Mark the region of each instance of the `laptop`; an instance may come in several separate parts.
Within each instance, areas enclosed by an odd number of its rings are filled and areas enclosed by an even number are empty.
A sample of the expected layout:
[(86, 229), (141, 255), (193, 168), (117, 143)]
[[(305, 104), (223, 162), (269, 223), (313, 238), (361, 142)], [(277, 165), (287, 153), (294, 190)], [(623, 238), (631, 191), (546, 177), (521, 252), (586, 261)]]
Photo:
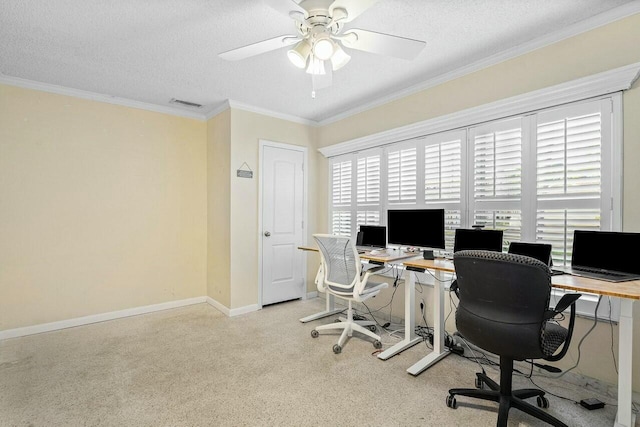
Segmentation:
[(640, 247), (640, 233), (575, 230), (574, 235), (571, 267), (561, 268), (567, 273), (572, 275), (613, 282), (640, 280), (640, 263), (637, 256), (637, 252)]
[(357, 232), (356, 247), (358, 253), (362, 253), (376, 249), (382, 249), (386, 247), (386, 226), (379, 226), (361, 225), (358, 234)]
[(551, 273), (553, 275), (558, 275), (565, 274), (564, 271), (552, 268), (552, 259), (551, 255), (552, 249), (552, 245), (548, 244), (519, 242), (511, 242), (509, 246), (508, 253), (526, 256), (536, 259), (544, 263), (550, 267)]

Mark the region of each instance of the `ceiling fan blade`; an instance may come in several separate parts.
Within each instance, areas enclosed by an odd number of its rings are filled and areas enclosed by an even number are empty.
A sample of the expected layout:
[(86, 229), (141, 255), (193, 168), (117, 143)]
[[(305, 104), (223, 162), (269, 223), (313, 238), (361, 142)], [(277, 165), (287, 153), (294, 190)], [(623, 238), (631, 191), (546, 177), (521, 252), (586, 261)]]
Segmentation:
[(291, 12), (297, 13), (301, 13), (307, 16), (307, 11), (298, 4), (300, 2), (293, 0), (264, 0), (264, 3), (275, 10), (287, 16), (290, 16)]
[(233, 61), (240, 60), (284, 47), (294, 44), (300, 40), (297, 36), (289, 35), (285, 35), (277, 37), (230, 50), (219, 54), (219, 57), (226, 60)]
[(342, 22), (350, 22), (376, 3), (379, 1), (377, 0), (335, 0), (331, 6), (330, 10), (337, 8), (341, 8), (346, 10), (348, 15), (347, 18), (343, 19)]
[(427, 42), (360, 29), (351, 29), (346, 31), (341, 39), (345, 47), (383, 55), (391, 56), (406, 59), (414, 59), (426, 45)]

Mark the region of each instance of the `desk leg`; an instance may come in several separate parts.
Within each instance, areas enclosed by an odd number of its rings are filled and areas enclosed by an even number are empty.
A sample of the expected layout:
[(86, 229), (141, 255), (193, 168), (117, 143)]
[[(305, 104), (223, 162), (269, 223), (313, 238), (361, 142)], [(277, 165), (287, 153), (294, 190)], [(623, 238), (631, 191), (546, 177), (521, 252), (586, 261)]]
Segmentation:
[(434, 308), (434, 347), (432, 352), (406, 370), (411, 374), (416, 376), (446, 356), (450, 353), (444, 344), (444, 334), (445, 330), (444, 319), (444, 301), (445, 297), (444, 284), (444, 276), (442, 272), (436, 270), (436, 278), (434, 286), (434, 294), (433, 298)]
[(421, 338), (415, 335), (415, 281), (414, 276), (411, 271), (405, 270), (405, 323), (404, 336), (403, 340), (377, 355), (379, 359), (386, 360), (414, 345), (421, 341)]
[(315, 314), (304, 317), (300, 319), (299, 318), (300, 322), (304, 323), (308, 322), (333, 315), (339, 313), (344, 310), (342, 308), (336, 309), (335, 306), (334, 295), (327, 293), (326, 296), (326, 310)]
[(619, 324), (619, 365), (618, 388), (618, 410), (614, 426), (617, 427), (631, 427), (635, 425), (635, 414), (632, 413), (632, 391), (633, 337), (633, 299), (621, 298), (621, 310)]

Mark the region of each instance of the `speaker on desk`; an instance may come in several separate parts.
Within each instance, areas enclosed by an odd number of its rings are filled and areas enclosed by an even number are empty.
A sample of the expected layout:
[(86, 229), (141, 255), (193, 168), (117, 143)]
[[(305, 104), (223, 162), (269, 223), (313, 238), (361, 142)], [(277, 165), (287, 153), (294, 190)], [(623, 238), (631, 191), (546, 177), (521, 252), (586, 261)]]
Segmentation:
[(423, 253), (423, 258), (426, 260), (434, 260), (434, 254), (433, 250), (424, 250)]
[(361, 245), (362, 245), (364, 234), (362, 231), (358, 231), (357, 234), (356, 241), (356, 245), (360, 246)]

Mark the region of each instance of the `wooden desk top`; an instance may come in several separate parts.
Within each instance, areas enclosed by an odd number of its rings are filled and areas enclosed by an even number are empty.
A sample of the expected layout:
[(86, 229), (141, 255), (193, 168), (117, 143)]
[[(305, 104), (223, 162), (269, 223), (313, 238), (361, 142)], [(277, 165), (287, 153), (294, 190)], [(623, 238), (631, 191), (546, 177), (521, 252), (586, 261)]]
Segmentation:
[(422, 258), (418, 258), (416, 259), (412, 259), (402, 263), (408, 267), (418, 268), (429, 269), (453, 273), (455, 272), (453, 261), (448, 259), (438, 258), (431, 260), (426, 260)]
[[(368, 251), (359, 255), (361, 259), (377, 262), (384, 263), (396, 261), (415, 257), (420, 255), (420, 253), (409, 252), (405, 252), (389, 249), (388, 251), (388, 255), (373, 255)], [(306, 251), (318, 252), (319, 251), (317, 247), (307, 246), (299, 246), (298, 249)]]
[[(552, 276), (552, 285), (557, 288), (578, 292), (584, 292), (607, 296), (626, 298), (640, 300), (640, 280), (621, 282), (612, 282), (569, 275), (562, 275)], [(403, 265), (410, 267), (437, 270), (451, 273), (455, 272), (453, 261), (444, 259), (427, 260), (421, 259), (414, 259), (403, 262)]]
[(611, 282), (565, 274), (563, 275), (552, 276), (552, 284), (554, 287), (577, 292), (586, 292), (600, 295), (640, 300), (640, 280), (620, 282)]

